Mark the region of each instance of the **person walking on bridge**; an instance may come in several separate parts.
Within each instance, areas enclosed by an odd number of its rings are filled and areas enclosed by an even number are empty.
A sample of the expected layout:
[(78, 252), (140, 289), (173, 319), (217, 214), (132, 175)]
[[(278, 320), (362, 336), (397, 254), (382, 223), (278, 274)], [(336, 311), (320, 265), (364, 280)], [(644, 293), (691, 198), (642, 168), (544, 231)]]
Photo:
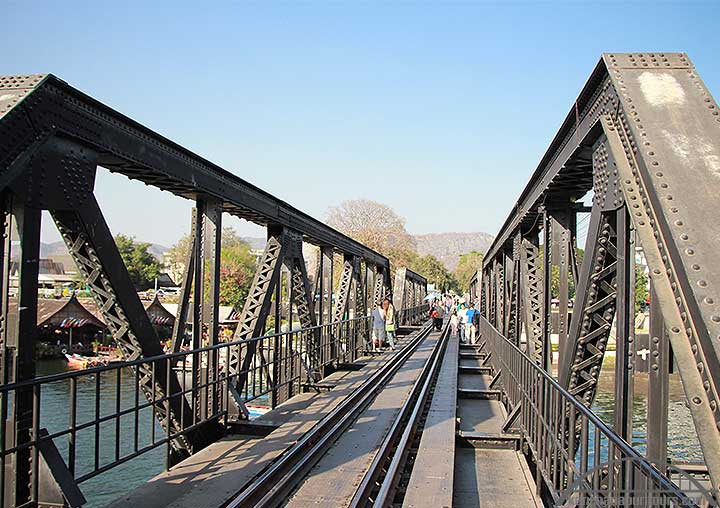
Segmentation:
[(479, 323), (479, 312), (475, 309), (473, 304), (471, 303), (469, 308), (466, 313), (467, 317), (466, 332), (466, 340), (471, 344), (475, 344), (476, 340), (476, 334)]
[(461, 343), (466, 343), (467, 314), (467, 310), (462, 302), (458, 307), (457, 310), (459, 324), (458, 329), (458, 335), (460, 339)]
[(453, 308), (452, 313), (450, 320), (452, 332), (452, 336), (454, 337), (458, 336), (459, 320), (459, 318), (456, 310), (454, 309)]
[(385, 335), (385, 314), (386, 314), (381, 302), (379, 302), (373, 311), (372, 315), (373, 319), (372, 338), (372, 351), (382, 350), (383, 343)]
[(444, 308), (443, 304), (439, 301), (436, 305), (432, 312), (433, 322), (434, 326), (437, 331), (441, 331), (444, 315)]
[(395, 350), (395, 310), (393, 305), (390, 299), (386, 297), (383, 302), (383, 307), (385, 311), (385, 330), (388, 342), (392, 350)]

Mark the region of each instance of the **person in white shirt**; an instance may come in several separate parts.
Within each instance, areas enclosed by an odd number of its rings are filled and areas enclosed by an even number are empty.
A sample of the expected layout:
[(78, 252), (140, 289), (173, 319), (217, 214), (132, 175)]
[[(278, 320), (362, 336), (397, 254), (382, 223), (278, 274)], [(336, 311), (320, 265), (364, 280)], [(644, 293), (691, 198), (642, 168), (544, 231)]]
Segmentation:
[(380, 303), (378, 304), (373, 311), (372, 315), (373, 319), (372, 334), (372, 351), (382, 350), (383, 341), (385, 336), (385, 311)]
[(465, 331), (467, 327), (467, 314), (466, 309), (464, 304), (460, 304), (457, 312), (459, 319), (459, 331), (458, 329), (460, 339), (462, 343), (466, 343), (465, 336)]
[(451, 321), (452, 337), (456, 337), (458, 333), (459, 319), (458, 315), (456, 310), (453, 310), (452, 313), (450, 321)]

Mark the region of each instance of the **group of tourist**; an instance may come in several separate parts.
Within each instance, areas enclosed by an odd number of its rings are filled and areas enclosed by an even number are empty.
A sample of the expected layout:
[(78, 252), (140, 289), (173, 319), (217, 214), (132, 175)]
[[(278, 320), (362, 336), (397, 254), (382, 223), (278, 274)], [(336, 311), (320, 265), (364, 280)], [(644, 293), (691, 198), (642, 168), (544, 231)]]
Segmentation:
[(395, 309), (390, 298), (386, 297), (382, 302), (377, 305), (372, 314), (373, 322), (371, 341), (372, 341), (372, 351), (374, 352), (383, 350), (385, 339), (387, 340), (390, 349), (395, 350)]
[(435, 299), (430, 309), (430, 316), (433, 320), (433, 324), (436, 330), (440, 331), (444, 319), (446, 315), (450, 315), (450, 320), (451, 332), (453, 336), (457, 336), (463, 343), (475, 344), (476, 342), (480, 324), (480, 312), (476, 309), (472, 303), (466, 304), (464, 299), (457, 296), (447, 294), (443, 296)]

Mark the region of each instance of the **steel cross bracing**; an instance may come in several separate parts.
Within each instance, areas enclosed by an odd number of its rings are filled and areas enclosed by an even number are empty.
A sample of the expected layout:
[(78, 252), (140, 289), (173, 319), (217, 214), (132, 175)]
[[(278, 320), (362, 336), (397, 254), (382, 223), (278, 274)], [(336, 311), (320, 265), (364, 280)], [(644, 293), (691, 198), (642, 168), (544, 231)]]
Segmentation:
[[(309, 381), (315, 381), (331, 364), (356, 359), (357, 350), (345, 351), (341, 359), (337, 348), (342, 334), (343, 347), (356, 347), (356, 339), (366, 340), (368, 306), (391, 294), (389, 259), (84, 94), (52, 75), (0, 76), (0, 191), (3, 276), (0, 282), (0, 368), (4, 385), (29, 381), (35, 377), (34, 358), (37, 333), (37, 288), (41, 211), (49, 211), (123, 355), (137, 369), (138, 391), (146, 395), (172, 446), (167, 462), (174, 463), (206, 445), (221, 434), (219, 419), (230, 395), (242, 417), (244, 413), (243, 389), (249, 389), (248, 371), (263, 372), (264, 379), (251, 382), (270, 387), (273, 407), (292, 394), (291, 383), (299, 377), (293, 364), (280, 365), (284, 357), (299, 357)], [(99, 166), (194, 201), (190, 247), (185, 260), (178, 315), (172, 334), (172, 359), (143, 362), (138, 359), (162, 356), (164, 349), (137, 295), (94, 194), (95, 174)], [(242, 312), (234, 338), (240, 345), (226, 348), (226, 370), (219, 363), (219, 273), (223, 212), (268, 227), (268, 241)], [(0, 481), (0, 499), (11, 491), (17, 505), (38, 500), (37, 445), (32, 427), (36, 416), (32, 392), (19, 388), (0, 420), (11, 422), (14, 451), (12, 490)], [(425, 279), (409, 271), (399, 293), (404, 303), (417, 306), (409, 317), (398, 307), (402, 322), (416, 322), (425, 292)], [(268, 318), (274, 310), (275, 326), (297, 319), (302, 327), (302, 350), (297, 350), (291, 336), (273, 339), (275, 345), (258, 347), (258, 337), (268, 332)], [(305, 242), (320, 247), (320, 265), (314, 281), (320, 295), (318, 302), (301, 252)], [(333, 310), (333, 257), (339, 255), (345, 259), (337, 299)], [(9, 297), (10, 259), (18, 258), (19, 287), (16, 297)], [(190, 338), (191, 354), (180, 354)], [(97, 463), (93, 475), (103, 469)], [(116, 464), (127, 460), (116, 456)]]
[(520, 293), (521, 297), (521, 308), (523, 309), (524, 327), (528, 342), (530, 353), (537, 364), (544, 365), (547, 352), (546, 345), (543, 340), (543, 324), (544, 304), (542, 298), (542, 270), (538, 245), (534, 242), (526, 238), (522, 238), (520, 245), (520, 261), (522, 280)]
[[(563, 386), (588, 406), (592, 404), (611, 327), (617, 327), (619, 357), (616, 367), (616, 432), (621, 436), (631, 436), (631, 422), (626, 420), (633, 387), (628, 373), (633, 370), (634, 239), (643, 251), (657, 303), (653, 304), (651, 350), (658, 350), (663, 338), (657, 330), (666, 329), (713, 485), (720, 487), (720, 297), (720, 265), (715, 261), (720, 248), (720, 208), (715, 206), (720, 189), (720, 111), (685, 53), (616, 53), (603, 55), (484, 258), (483, 270), (473, 282), (472, 291), (479, 291), (483, 315), (492, 323), (498, 323), (495, 316), (512, 314), (513, 298), (499, 299), (496, 295), (497, 263), (501, 263), (520, 234), (523, 240), (519, 270), (527, 340), (533, 349), (538, 343), (536, 329), (549, 336), (549, 309), (540, 310), (540, 304), (549, 301), (549, 272), (553, 266), (561, 268), (560, 301), (570, 300), (569, 286), (575, 286), (571, 323), (561, 323), (559, 379)], [(583, 262), (578, 271), (575, 244), (576, 214), (589, 212), (590, 216)], [(525, 239), (536, 228), (541, 228), (545, 262), (538, 264)], [(667, 427), (667, 404), (661, 400), (653, 402), (649, 416), (662, 434)], [(662, 389), (667, 378), (667, 364), (652, 363), (660, 373), (653, 383)], [(576, 203), (589, 191), (595, 192), (591, 209)], [(653, 438), (653, 456), (665, 457), (664, 444)], [(512, 324), (503, 331), (512, 338)], [(526, 305), (530, 294), (533, 306)]]

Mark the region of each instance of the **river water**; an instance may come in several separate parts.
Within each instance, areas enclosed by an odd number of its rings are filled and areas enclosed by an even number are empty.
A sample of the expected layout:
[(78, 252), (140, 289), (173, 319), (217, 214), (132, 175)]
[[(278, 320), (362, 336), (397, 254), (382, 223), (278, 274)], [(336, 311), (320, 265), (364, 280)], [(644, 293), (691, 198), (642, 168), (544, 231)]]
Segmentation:
[[(163, 471), (165, 464), (165, 447), (161, 446), (84, 482), (80, 486), (88, 501), (85, 506), (91, 508), (103, 506)], [(691, 415), (685, 401), (679, 376), (673, 373), (670, 382), (669, 426), (668, 451), (671, 458), (685, 460), (702, 460), (702, 455), (695, 433)], [(69, 421), (70, 391), (68, 382), (61, 382), (43, 387), (41, 411), (41, 425), (52, 433), (67, 428)], [(115, 425), (119, 425), (122, 437), (119, 446), (121, 454), (133, 452), (134, 444), (135, 415), (127, 415), (118, 422), (113, 420), (100, 425), (100, 440), (99, 457), (101, 465), (113, 461), (115, 454)], [(633, 445), (641, 450), (645, 449), (645, 439), (647, 396), (647, 375), (637, 374), (635, 378)], [(613, 385), (613, 370), (614, 358), (609, 354), (604, 363), (600, 380), (600, 385), (594, 409), (603, 420), (612, 425), (614, 400)], [(96, 380), (94, 376), (82, 376), (78, 383), (78, 422), (90, 421), (95, 416)], [(78, 433), (77, 442), (77, 472), (81, 474), (92, 470), (94, 462), (94, 429), (90, 428)], [(117, 401), (115, 382), (115, 373), (102, 374), (99, 390), (100, 396), (100, 415), (106, 415), (115, 412)], [(151, 435), (154, 431), (158, 437), (162, 435), (162, 430), (149, 410), (138, 414), (139, 447), (149, 444)], [(134, 403), (135, 391), (132, 371), (125, 369), (121, 378), (120, 403), (122, 408), (130, 407)], [(38, 375), (46, 375), (65, 371), (67, 367), (65, 361), (38, 361)], [(67, 459), (67, 438), (58, 438), (55, 443), (63, 456)]]
[[(103, 506), (163, 471), (165, 464), (165, 447), (161, 446), (80, 484), (80, 488), (88, 501), (85, 507), (92, 508)], [(63, 381), (43, 386), (41, 404), (41, 426), (47, 428), (50, 434), (69, 428), (70, 387), (69, 382)], [(121, 456), (133, 452), (134, 446), (135, 414), (124, 416), (117, 422), (113, 420), (100, 425), (100, 440), (99, 455), (100, 465), (109, 463), (115, 458), (115, 432), (117, 423), (122, 436), (119, 444)], [(96, 386), (95, 376), (80, 376), (77, 385), (77, 416), (79, 424), (92, 420), (95, 416)], [(76, 476), (91, 471), (95, 461), (95, 433), (92, 427), (78, 432), (76, 440)], [(100, 375), (100, 416), (114, 413), (116, 409), (116, 373), (112, 371)], [(138, 416), (138, 444), (140, 448), (150, 444), (153, 430), (158, 438), (162, 435), (162, 429), (150, 410), (142, 410)], [(121, 408), (128, 408), (134, 405), (135, 395), (134, 373), (129, 369), (123, 369), (121, 378), (120, 401)], [(67, 363), (63, 360), (45, 360), (37, 362), (37, 376), (67, 371)], [(68, 440), (62, 437), (54, 441), (63, 458), (67, 460)], [(140, 401), (144, 402), (144, 396), (140, 393)]]

